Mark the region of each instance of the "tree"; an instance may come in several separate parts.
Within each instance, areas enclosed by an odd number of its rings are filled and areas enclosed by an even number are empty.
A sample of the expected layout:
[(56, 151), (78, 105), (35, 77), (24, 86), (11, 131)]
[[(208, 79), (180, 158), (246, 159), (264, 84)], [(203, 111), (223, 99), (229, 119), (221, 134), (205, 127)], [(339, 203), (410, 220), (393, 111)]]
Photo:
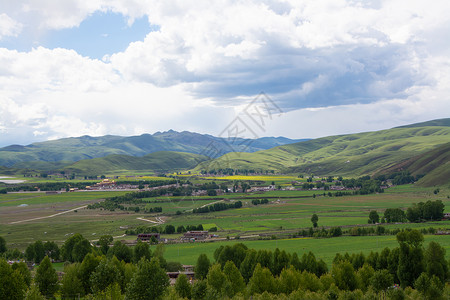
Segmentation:
[(318, 218), (317, 214), (313, 214), (311, 218), (311, 222), (313, 223), (313, 227), (316, 228), (318, 226), (318, 222), (319, 218)]
[(177, 227), (177, 233), (182, 233), (186, 232), (186, 230), (184, 226), (182, 225), (181, 225)]
[(292, 266), (286, 269), (283, 269), (278, 279), (278, 287), (279, 291), (288, 295), (299, 288), (300, 280), (300, 273)]
[(7, 244), (5, 239), (1, 236), (0, 237), (0, 254), (2, 254), (6, 252), (7, 250)]
[(196, 278), (201, 279), (205, 279), (208, 273), (211, 263), (206, 254), (200, 254), (197, 260), (197, 263), (194, 270), (195, 270), (195, 274)]
[(47, 241), (44, 245), (44, 247), (45, 255), (52, 259), (53, 260), (57, 260), (59, 259), (60, 251), (56, 243), (52, 241)]
[(179, 297), (183, 298), (187, 298), (190, 299), (192, 290), (191, 285), (186, 275), (184, 274), (180, 274), (176, 280), (175, 285), (174, 287)]
[(145, 243), (140, 240), (139, 239), (136, 245), (133, 250), (133, 261), (134, 263), (138, 263), (143, 257), (150, 261), (151, 257), (151, 253), (150, 246), (146, 243)]
[(108, 251), (108, 257), (116, 256), (119, 261), (124, 261), (128, 263), (131, 262), (132, 256), (132, 252), (130, 248), (121, 242), (120, 241), (116, 241), (113, 247), (111, 247)]
[(170, 225), (166, 225), (165, 227), (165, 230), (164, 230), (166, 234), (174, 234), (175, 232), (175, 228), (174, 226), (169, 224)]
[(18, 300), (23, 299), (24, 294), (27, 287), (22, 277), (18, 271), (13, 271), (12, 267), (3, 259), (0, 259), (0, 299), (5, 299)]
[(91, 251), (91, 246), (90, 242), (86, 239), (82, 239), (76, 243), (75, 244), (72, 251), (72, 258), (74, 261), (75, 262), (82, 262), (82, 261), (87, 254)]
[(243, 278), (241, 274), (238, 269), (232, 261), (228, 261), (225, 265), (223, 271), (226, 277), (229, 284), (227, 285), (229, 286), (227, 294), (230, 297), (232, 297), (238, 293), (243, 291), (245, 288), (245, 283)]
[(251, 295), (257, 294), (261, 294), (265, 292), (273, 293), (276, 289), (276, 285), (275, 280), (268, 268), (264, 268), (258, 263), (254, 270), (253, 276), (250, 278), (248, 286)]
[(373, 210), (371, 212), (370, 210), (369, 216), (368, 223), (371, 224), (379, 223), (379, 216), (377, 212), (378, 211)]
[(64, 267), (64, 276), (61, 282), (61, 291), (60, 289), (61, 294), (64, 299), (79, 299), (80, 295), (82, 298), (84, 295), (84, 288), (82, 283), (80, 279), (79, 273), (80, 265), (78, 264), (71, 264)]
[(91, 246), (88, 240), (84, 238), (80, 233), (76, 233), (65, 241), (61, 248), (61, 255), (64, 260), (72, 262), (82, 262), (87, 253), (89, 253), (91, 249)]
[(242, 275), (247, 284), (252, 275), (257, 262), (256, 263), (257, 252), (253, 249), (251, 249), (247, 251), (245, 258), (241, 264), (240, 267), (240, 272)]
[(95, 271), (91, 275), (89, 280), (90, 282), (91, 289), (94, 293), (98, 293), (103, 291), (112, 284), (117, 283), (121, 283), (123, 280), (123, 275), (120, 271), (116, 264), (114, 264), (112, 259), (103, 258), (95, 269)]
[(414, 287), (423, 295), (425, 299), (440, 299), (443, 293), (444, 287), (444, 283), (442, 283), (438, 277), (434, 276), (430, 278), (424, 271), (417, 279), (414, 284)]
[(101, 260), (101, 257), (98, 257), (93, 254), (94, 253), (90, 253), (85, 256), (80, 266), (80, 273), (79, 275), (86, 295), (87, 294), (91, 292), (91, 290), (90, 277), (95, 270), (99, 264)]
[(426, 272), (429, 277), (435, 276), (440, 279), (442, 283), (446, 282), (448, 278), (448, 271), (449, 271), (447, 262), (445, 259), (446, 250), (437, 242), (431, 241), (428, 246), (425, 252), (425, 258)]
[(45, 297), (41, 294), (39, 290), (35, 284), (34, 283), (26, 293), (25, 296), (25, 300), (46, 300), (46, 297)]
[(28, 261), (34, 261), (35, 253), (34, 247), (34, 243), (28, 245), (25, 251), (25, 257), (27, 260)]
[(352, 291), (357, 288), (357, 284), (356, 275), (352, 264), (349, 261), (346, 260), (333, 264), (332, 271), (332, 276), (334, 277), (337, 287), (342, 290), (350, 290)]
[(371, 283), (375, 291), (378, 292), (382, 291), (385, 292), (394, 283), (393, 278), (389, 271), (385, 269), (381, 270), (379, 270), (375, 272), (371, 280)]
[(420, 275), (424, 269), (424, 262), (423, 258), (424, 256), (422, 247), (423, 239), (423, 235), (417, 230), (405, 230), (397, 234), (397, 240), (400, 245), (399, 259), (398, 264), (397, 275), (401, 283), (402, 287), (412, 286), (415, 281)]
[(360, 289), (365, 292), (367, 289), (371, 284), (371, 280), (375, 272), (373, 267), (366, 263), (357, 271), (358, 282), (360, 283)]
[(56, 271), (53, 267), (47, 255), (44, 258), (38, 267), (36, 271), (36, 276), (35, 274), (34, 280), (39, 290), (44, 296), (52, 298), (55, 293), (57, 292), (58, 288), (58, 277)]
[(100, 245), (100, 249), (103, 254), (106, 255), (109, 249), (109, 245), (113, 242), (113, 237), (110, 235), (102, 235), (99, 239), (99, 240), (97, 244)]
[(42, 261), (45, 256), (45, 251), (44, 244), (42, 243), (43, 242), (39, 240), (34, 243), (34, 261), (35, 263), (39, 263)]
[(224, 290), (226, 281), (226, 277), (221, 268), (220, 264), (215, 264), (210, 267), (206, 279), (208, 287), (214, 292), (215, 296), (219, 297), (223, 296), (225, 291)]
[(164, 270), (160, 267), (158, 258), (154, 257), (149, 261), (144, 258), (139, 262), (138, 267), (138, 271), (134, 275), (129, 284), (126, 293), (127, 299), (137, 299), (142, 300), (149, 299), (160, 299), (163, 294), (169, 285), (169, 280)]
[(16, 271), (21, 274), (22, 277), (27, 287), (30, 287), (32, 279), (31, 273), (26, 263), (24, 262), (18, 262), (20, 263), (15, 262), (12, 266), (13, 271)]
[(195, 282), (192, 288), (192, 299), (197, 300), (201, 300), (205, 298), (207, 289), (207, 285), (206, 280), (197, 280), (199, 281)]

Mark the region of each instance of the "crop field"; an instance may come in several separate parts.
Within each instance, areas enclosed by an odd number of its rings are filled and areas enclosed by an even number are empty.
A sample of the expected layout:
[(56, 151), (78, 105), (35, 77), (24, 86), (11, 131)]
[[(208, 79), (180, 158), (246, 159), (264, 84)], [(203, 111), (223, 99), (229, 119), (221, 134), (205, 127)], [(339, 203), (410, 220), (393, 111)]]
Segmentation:
[[(397, 243), (394, 236), (343, 237), (327, 239), (306, 238), (302, 239), (284, 239), (298, 231), (312, 226), (311, 215), (315, 213), (319, 218), (318, 225), (327, 227), (338, 226), (346, 227), (357, 226), (367, 226), (369, 210), (377, 210), (380, 216), (386, 208), (406, 208), (417, 202), (440, 199), (445, 203), (445, 212), (450, 212), (450, 189), (443, 187), (437, 195), (433, 193), (434, 189), (419, 187), (412, 185), (404, 185), (387, 189), (384, 193), (378, 194), (335, 197), (324, 196), (322, 191), (275, 191), (252, 193), (231, 193), (213, 197), (209, 196), (191, 197), (161, 197), (144, 199), (147, 208), (162, 207), (162, 213), (137, 213), (130, 211), (89, 210), (84, 207), (108, 197), (122, 195), (127, 192), (79, 192), (50, 195), (43, 193), (12, 193), (0, 196), (0, 236), (4, 237), (11, 248), (25, 249), (28, 244), (37, 240), (52, 240), (61, 245), (71, 234), (79, 233), (91, 240), (96, 240), (101, 235), (110, 234), (117, 240), (135, 241), (136, 236), (124, 236), (125, 230), (139, 226), (190, 225), (202, 224), (206, 230), (217, 226), (220, 241), (209, 243), (194, 243), (166, 245), (166, 255), (168, 260), (179, 260), (186, 264), (195, 263), (199, 253), (207, 253), (211, 257), (214, 249), (223, 244), (237, 242), (237, 240), (226, 241), (225, 237), (243, 237), (239, 240), (256, 249), (274, 249), (278, 247), (290, 252), (295, 251), (300, 254), (311, 250), (319, 257), (330, 263), (336, 252), (353, 252), (379, 250), (385, 247), (395, 247)], [(192, 209), (211, 204), (218, 201), (230, 204), (238, 200), (243, 202), (242, 208), (205, 213), (191, 213)], [(384, 224), (387, 229), (402, 228), (415, 228), (419, 229), (432, 227), (450, 229), (450, 221), (422, 223)], [(450, 252), (450, 237), (426, 235), (426, 241), (437, 240)], [(246, 240), (245, 236), (268, 236), (277, 235), (283, 238), (274, 240)], [(270, 200), (268, 204), (253, 205), (251, 200), (266, 198)], [(162, 235), (170, 239), (177, 239), (180, 235)], [(160, 218), (166, 223), (158, 225), (156, 217)]]

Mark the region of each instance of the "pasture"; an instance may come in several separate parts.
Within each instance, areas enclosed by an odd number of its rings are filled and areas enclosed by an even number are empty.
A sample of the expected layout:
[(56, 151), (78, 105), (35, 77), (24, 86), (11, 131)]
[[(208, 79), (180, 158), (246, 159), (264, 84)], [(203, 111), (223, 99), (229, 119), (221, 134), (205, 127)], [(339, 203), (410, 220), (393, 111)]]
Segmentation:
[[(229, 240), (229, 241), (185, 243), (169, 245), (165, 246), (165, 252), (164, 257), (169, 261), (178, 261), (184, 264), (190, 264), (195, 265), (198, 257), (201, 253), (206, 254), (212, 262), (214, 261), (213, 254), (215, 250), (221, 246), (229, 245), (231, 246), (236, 243), (243, 243), (249, 248), (259, 250), (264, 249), (273, 251), (277, 248), (284, 250), (289, 253), (296, 253), (301, 257), (304, 253), (313, 252), (316, 257), (323, 259), (330, 268), (332, 261), (336, 253), (344, 254), (346, 251), (350, 254), (363, 252), (366, 256), (371, 251), (376, 251), (380, 252), (384, 247), (392, 248), (397, 247), (398, 243), (395, 236), (362, 236), (358, 237), (344, 236), (336, 238), (298, 238), (275, 240), (254, 240), (250, 241), (240, 240)], [(426, 247), (430, 241), (435, 241), (441, 244), (446, 250), (447, 258), (450, 258), (450, 238), (447, 236), (425, 235), (425, 239), (424, 246)], [(152, 246), (153, 251), (155, 246)]]
[[(37, 240), (52, 240), (60, 244), (74, 233), (79, 233), (91, 240), (96, 240), (100, 235), (109, 234), (120, 240), (134, 241), (137, 236), (124, 236), (125, 230), (143, 226), (159, 226), (138, 218), (155, 221), (157, 216), (173, 226), (202, 224), (205, 229), (216, 227), (220, 238), (253, 235), (269, 236), (276, 235), (284, 238), (312, 226), (311, 215), (315, 213), (319, 216), (318, 225), (327, 227), (338, 226), (346, 227), (355, 226), (366, 226), (370, 210), (376, 210), (381, 215), (386, 208), (406, 208), (417, 202), (440, 199), (445, 203), (445, 212), (450, 212), (449, 188), (442, 188), (437, 195), (433, 193), (434, 188), (424, 188), (411, 185), (404, 185), (391, 188), (380, 194), (333, 197), (324, 196), (322, 191), (273, 191), (243, 194), (233, 193), (218, 196), (180, 197), (161, 197), (145, 199), (147, 208), (158, 206), (164, 208), (162, 213), (145, 214), (128, 211), (90, 210), (82, 207), (109, 197), (122, 195), (127, 192), (79, 192), (50, 195), (43, 193), (17, 193), (0, 195), (0, 236), (4, 237), (11, 248), (25, 249), (28, 244)], [(324, 239), (279, 239), (267, 241), (244, 241), (254, 248), (282, 248), (290, 252), (311, 250), (329, 263), (336, 252), (345, 251), (367, 251), (396, 246), (395, 236), (365, 237), (347, 237)], [(167, 258), (174, 261), (181, 254), (182, 263), (192, 263), (199, 253), (204, 252), (212, 256), (211, 251), (223, 243), (232, 243), (232, 241), (221, 242), (167, 245)], [(243, 202), (242, 208), (214, 212), (193, 214), (190, 210), (219, 201), (230, 203), (238, 200)], [(450, 228), (450, 220), (442, 222), (411, 224), (385, 224), (388, 229), (399, 228)], [(437, 239), (447, 248), (450, 244), (449, 237), (439, 237), (427, 236), (427, 239)], [(251, 200), (269, 198), (269, 204), (253, 205)], [(166, 238), (175, 239), (180, 235), (162, 235)]]

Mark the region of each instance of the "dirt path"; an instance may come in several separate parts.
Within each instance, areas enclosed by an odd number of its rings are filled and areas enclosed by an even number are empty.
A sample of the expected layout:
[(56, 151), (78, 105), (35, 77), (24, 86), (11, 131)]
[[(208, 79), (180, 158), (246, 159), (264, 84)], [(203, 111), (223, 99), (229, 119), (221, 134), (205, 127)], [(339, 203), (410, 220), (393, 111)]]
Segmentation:
[(164, 220), (163, 220), (158, 217), (154, 218), (157, 220), (155, 221), (151, 220), (143, 218), (144, 217), (138, 217), (136, 218), (143, 221), (150, 222), (156, 224), (163, 224), (164, 222)]
[(11, 224), (15, 224), (32, 221), (44, 219), (50, 218), (64, 214), (80, 209), (86, 208), (88, 206), (86, 205), (84, 206), (83, 206), (72, 209), (58, 213), (48, 216), (40, 217), (29, 219), (12, 222), (8, 223)]

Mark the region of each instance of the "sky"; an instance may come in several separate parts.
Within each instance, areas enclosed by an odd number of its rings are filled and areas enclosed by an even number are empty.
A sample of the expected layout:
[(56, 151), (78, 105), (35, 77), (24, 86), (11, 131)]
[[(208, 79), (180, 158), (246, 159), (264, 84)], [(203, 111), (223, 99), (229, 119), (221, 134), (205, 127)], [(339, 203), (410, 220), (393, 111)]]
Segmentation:
[(170, 130), (187, 130), (219, 136), (263, 93), (277, 109), (277, 115), (266, 115), (264, 126), (248, 121), (242, 135), (247, 137), (284, 136), (291, 138), (313, 138), (331, 135), (378, 130), (434, 119), (450, 117), (450, 1), (434, 0), (432, 4), (421, 0), (342, 0), (216, 1), (186, 0), (180, 1), (122, 0), (3, 0), (0, 9), (0, 146), (15, 144), (26, 145), (38, 141), (83, 135), (100, 136), (109, 134), (126, 136)]

